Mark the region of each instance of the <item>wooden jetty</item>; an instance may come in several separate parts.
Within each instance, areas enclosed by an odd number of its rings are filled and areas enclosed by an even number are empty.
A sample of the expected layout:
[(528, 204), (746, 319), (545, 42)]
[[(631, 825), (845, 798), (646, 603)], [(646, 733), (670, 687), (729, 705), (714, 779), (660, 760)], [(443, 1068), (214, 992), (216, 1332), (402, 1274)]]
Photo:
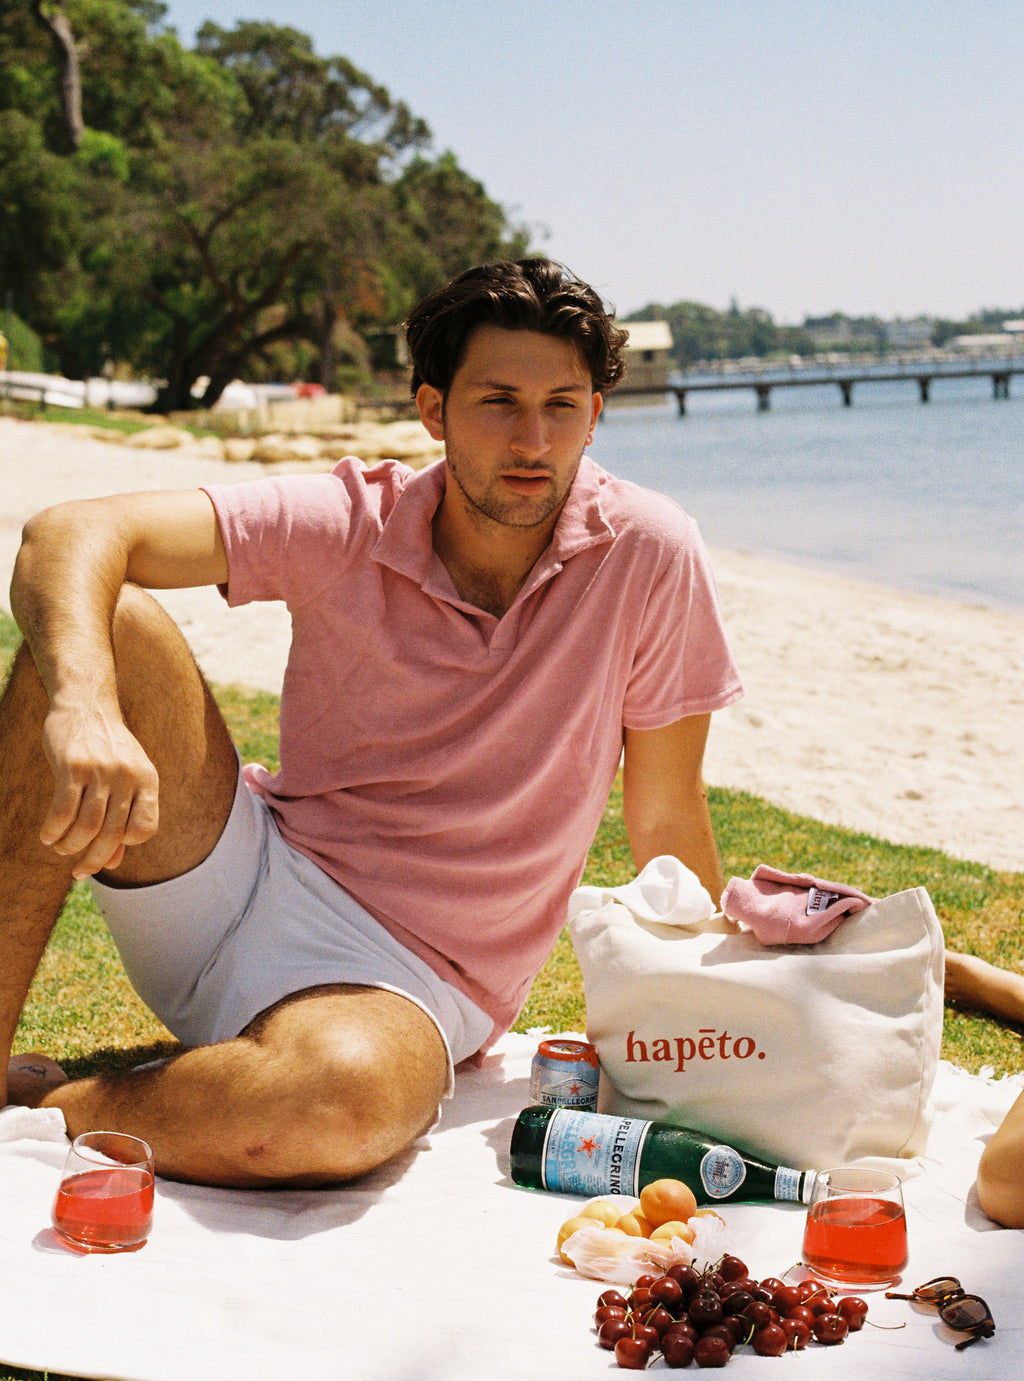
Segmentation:
[(769, 410), (771, 392), (774, 388), (833, 384), (838, 386), (844, 406), (852, 406), (854, 385), (896, 381), (914, 381), (918, 384), (921, 402), (928, 402), (932, 384), (937, 379), (973, 377), (989, 377), (992, 381), (994, 399), (1009, 398), (1010, 377), (1024, 374), (1024, 355), (1010, 358), (965, 359), (817, 365), (771, 366), (741, 369), (697, 370), (672, 377), (663, 384), (630, 385), (628, 379), (608, 397), (675, 395), (680, 416), (685, 415), (687, 395), (692, 392), (717, 392), (726, 390), (749, 389), (755, 393), (759, 412)]

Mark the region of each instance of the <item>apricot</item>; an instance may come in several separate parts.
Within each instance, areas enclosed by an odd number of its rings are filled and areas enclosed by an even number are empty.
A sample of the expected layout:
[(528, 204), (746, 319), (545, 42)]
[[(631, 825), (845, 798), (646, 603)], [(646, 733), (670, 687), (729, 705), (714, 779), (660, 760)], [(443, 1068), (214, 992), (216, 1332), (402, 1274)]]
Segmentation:
[(684, 1222), (670, 1220), (654, 1229), (650, 1235), (652, 1240), (669, 1241), (674, 1237), (679, 1238), (689, 1244), (693, 1243), (695, 1236), (694, 1231)]
[(696, 1211), (696, 1197), (685, 1183), (675, 1179), (665, 1178), (650, 1183), (643, 1188), (640, 1195), (640, 1212), (656, 1227), (671, 1221), (686, 1222)]
[(575, 1232), (584, 1227), (594, 1227), (604, 1231), (606, 1225), (591, 1217), (577, 1215), (564, 1222), (560, 1228), (557, 1236), (556, 1249), (561, 1260), (568, 1265), (573, 1265), (571, 1259), (565, 1255), (562, 1249), (564, 1244)]
[(650, 1238), (653, 1226), (647, 1218), (637, 1210), (625, 1215), (617, 1220), (613, 1227), (633, 1237)]
[(614, 1226), (622, 1215), (622, 1205), (617, 1205), (606, 1199), (594, 1199), (585, 1204), (577, 1216), (601, 1222), (607, 1227)]

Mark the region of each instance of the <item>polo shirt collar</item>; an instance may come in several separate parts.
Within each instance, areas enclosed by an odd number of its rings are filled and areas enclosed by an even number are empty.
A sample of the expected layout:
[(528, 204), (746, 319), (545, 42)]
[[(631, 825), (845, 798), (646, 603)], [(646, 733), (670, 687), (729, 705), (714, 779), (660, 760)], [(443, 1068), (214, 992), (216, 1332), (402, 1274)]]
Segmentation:
[[(397, 498), (373, 550), (373, 559), (426, 587), (436, 560), (432, 544), (432, 520), (445, 491), (446, 475), (444, 461), (439, 461), (412, 475)], [(559, 571), (566, 561), (583, 550), (612, 541), (616, 534), (602, 507), (603, 471), (585, 454), (549, 544), (536, 563), (520, 597)]]

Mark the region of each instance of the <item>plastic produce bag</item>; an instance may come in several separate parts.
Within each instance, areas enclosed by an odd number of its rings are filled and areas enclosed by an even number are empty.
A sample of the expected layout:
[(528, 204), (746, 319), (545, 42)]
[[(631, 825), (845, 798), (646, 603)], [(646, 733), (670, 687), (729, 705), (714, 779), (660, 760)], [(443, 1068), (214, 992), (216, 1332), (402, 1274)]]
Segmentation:
[(573, 1263), (578, 1273), (587, 1277), (617, 1284), (632, 1285), (639, 1276), (650, 1272), (663, 1273), (674, 1264), (692, 1265), (698, 1270), (716, 1262), (731, 1249), (727, 1226), (717, 1214), (701, 1214), (691, 1218), (686, 1225), (695, 1233), (692, 1244), (678, 1237), (663, 1241), (633, 1236), (601, 1225), (598, 1221), (577, 1230), (562, 1244), (562, 1251)]

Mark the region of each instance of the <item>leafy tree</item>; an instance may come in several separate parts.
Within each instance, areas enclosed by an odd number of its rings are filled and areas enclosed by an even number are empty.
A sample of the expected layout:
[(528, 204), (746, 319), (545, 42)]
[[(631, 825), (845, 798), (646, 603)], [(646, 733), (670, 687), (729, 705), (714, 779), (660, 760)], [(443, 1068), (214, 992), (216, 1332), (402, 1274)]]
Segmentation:
[(142, 209), (140, 250), (123, 266), (122, 299), (128, 302), (144, 297), (162, 323), (143, 363), (155, 367), (159, 357), (170, 364), (165, 403), (169, 407), (187, 406), (192, 387), (202, 375), (210, 378), (202, 402), (211, 403), (252, 356), (281, 340), (315, 337), (323, 318), (323, 296), (353, 291), (365, 262), (359, 238), (365, 226), (358, 195), (324, 161), (313, 159), (291, 140), (252, 139), (244, 146), (194, 148), (183, 158), (176, 148), (154, 178), (158, 184)]
[(725, 326), (728, 342), (728, 354), (730, 358), (765, 357), (777, 348), (777, 330), (770, 314), (759, 308), (750, 308), (743, 312), (734, 298), (725, 317)]
[(315, 143), (340, 134), (369, 145), (364, 170), (373, 177), (378, 173), (374, 155), (386, 159), (429, 142), (430, 132), (424, 121), (413, 117), (404, 102), (393, 103), (387, 91), (343, 57), (318, 58), (309, 37), (296, 30), (262, 21), (240, 21), (231, 32), (208, 20), (197, 33), (197, 51), (215, 61), (235, 78), (245, 98), (236, 127), (241, 139), (257, 134), (288, 138), (300, 143)]
[(948, 319), (937, 319), (932, 323), (931, 340), (933, 345), (940, 347), (950, 339), (959, 335), (972, 335), (1002, 332), (1005, 321), (1024, 318), (1024, 306), (1016, 309), (980, 309), (961, 322)]
[(522, 257), (528, 247), (528, 234), (521, 226), (510, 231), (501, 208), (487, 198), (483, 185), (460, 168), (453, 153), (448, 150), (433, 162), (420, 155), (407, 165), (392, 187), (399, 222), (404, 234), (395, 264), (407, 297), (406, 308), (440, 283), (453, 276), (473, 262), (483, 262), (503, 256)]
[(689, 367), (702, 360), (730, 358), (731, 352), (731, 339), (726, 314), (706, 305), (690, 301), (683, 301), (669, 306), (652, 304), (631, 316), (632, 320), (665, 320), (670, 327), (674, 345), (673, 354), (682, 368)]
[[(0, 229), (0, 281), (17, 284), (19, 310), (56, 350), (66, 374), (96, 373), (109, 358), (127, 362), (138, 372), (165, 379), (159, 405), (176, 409), (191, 406), (200, 379), (203, 404), (212, 404), (235, 375), (299, 367), (331, 386), (342, 357), (366, 358), (357, 331), (398, 319), (424, 287), (478, 259), (525, 247), (524, 237), (508, 231), (503, 212), (449, 154), (430, 160), (426, 124), (343, 57), (317, 57), (309, 38), (292, 28), (246, 21), (229, 31), (208, 22), (190, 52), (162, 24), (166, 9), (154, 0), (36, 0), (34, 16), (8, 5), (0, 14), (0, 207), (8, 212)], [(76, 59), (82, 124), (72, 139), (65, 64)]]
[(30, 319), (23, 307), (23, 313), (51, 342), (56, 332), (56, 313), (64, 296), (78, 279), (76, 249), (83, 233), (80, 165), (51, 152), (45, 145), (40, 127), (17, 110), (0, 110), (0, 282), (10, 294), (16, 285), (20, 299), (33, 307)]
[(11, 370), (38, 372), (42, 372), (46, 365), (41, 339), (14, 314), (5, 309), (0, 316), (0, 323), (8, 340), (9, 348), (7, 368)]

